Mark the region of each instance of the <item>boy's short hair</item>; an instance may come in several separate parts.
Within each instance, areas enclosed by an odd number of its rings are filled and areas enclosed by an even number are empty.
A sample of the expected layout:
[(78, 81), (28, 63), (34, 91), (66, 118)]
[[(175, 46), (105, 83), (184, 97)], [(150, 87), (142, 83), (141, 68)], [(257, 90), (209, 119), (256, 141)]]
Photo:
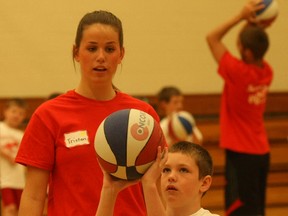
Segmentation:
[(253, 53), (255, 60), (259, 60), (263, 58), (269, 46), (269, 39), (267, 34), (264, 29), (256, 25), (254, 25), (250, 24), (250, 25), (245, 26), (240, 33), (239, 37), (241, 45), (242, 45), (244, 49), (249, 49)]
[(12, 106), (17, 106), (26, 110), (27, 110), (28, 106), (27, 102), (24, 99), (20, 98), (12, 98), (6, 101), (4, 109), (6, 109)]
[(199, 169), (199, 179), (201, 179), (208, 175), (212, 176), (213, 174), (213, 163), (212, 158), (208, 151), (200, 145), (185, 141), (180, 141), (169, 147), (168, 152), (171, 153), (175, 153), (179, 152), (190, 156), (194, 159)]
[(165, 102), (169, 102), (172, 96), (181, 96), (182, 94), (182, 93), (177, 87), (171, 86), (166, 87), (162, 88), (158, 94), (158, 100), (159, 102), (163, 101)]

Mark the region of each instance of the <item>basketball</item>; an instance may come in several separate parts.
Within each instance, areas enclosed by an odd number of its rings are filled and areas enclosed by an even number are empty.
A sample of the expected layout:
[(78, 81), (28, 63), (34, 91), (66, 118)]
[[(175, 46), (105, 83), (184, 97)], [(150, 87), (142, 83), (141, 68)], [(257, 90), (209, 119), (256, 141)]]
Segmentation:
[(266, 6), (264, 8), (256, 12), (256, 20), (260, 22), (262, 24), (266, 26), (272, 25), (270, 24), (275, 20), (277, 16), (279, 11), (278, 4), (276, 0), (263, 0), (263, 4)]
[(127, 180), (132, 180), (139, 179), (151, 165), (157, 157), (158, 146), (164, 147), (166, 144), (160, 125), (151, 115), (143, 111), (135, 109), (123, 109), (113, 113), (103, 120), (96, 132), (94, 144), (97, 157), (100, 164), (105, 171), (117, 178)]
[(195, 121), (193, 117), (189, 112), (185, 111), (182, 111), (173, 113), (170, 119), (168, 125), (168, 132), (171, 137), (175, 140), (182, 141), (187, 140), (188, 136), (192, 136), (191, 135), (193, 132), (193, 126), (195, 125)]

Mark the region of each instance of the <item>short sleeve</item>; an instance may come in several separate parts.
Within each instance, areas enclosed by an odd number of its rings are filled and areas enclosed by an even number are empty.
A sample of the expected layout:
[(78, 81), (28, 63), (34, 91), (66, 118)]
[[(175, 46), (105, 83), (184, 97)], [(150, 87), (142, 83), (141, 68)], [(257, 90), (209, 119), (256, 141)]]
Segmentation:
[(48, 127), (46, 122), (45, 122), (36, 114), (34, 114), (31, 119), (25, 131), (18, 153), (16, 157), (16, 162), (26, 165), (32, 166), (43, 169), (48, 170), (52, 170), (54, 163), (55, 147), (55, 139), (51, 131)]
[(240, 60), (233, 56), (232, 56), (230, 52), (226, 51), (224, 55), (222, 57), (219, 63), (218, 72), (221, 77), (226, 81), (231, 82), (237, 81), (240, 77), (238, 76), (241, 76), (241, 72), (240, 74), (239, 71), (243, 71), (243, 68), (245, 68), (244, 62)]

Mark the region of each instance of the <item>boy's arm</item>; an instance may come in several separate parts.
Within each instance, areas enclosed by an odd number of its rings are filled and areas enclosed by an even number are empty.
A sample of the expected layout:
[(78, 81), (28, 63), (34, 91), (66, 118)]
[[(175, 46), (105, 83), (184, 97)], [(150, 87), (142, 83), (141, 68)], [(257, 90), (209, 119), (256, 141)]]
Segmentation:
[(147, 213), (148, 216), (166, 216), (164, 205), (161, 198), (160, 193), (160, 187), (161, 189), (160, 182), (160, 178), (162, 170), (162, 168), (164, 164), (167, 160), (168, 153), (167, 152), (167, 146), (164, 150), (164, 154), (162, 159), (162, 154), (160, 146), (158, 149), (158, 153), (156, 161), (153, 164), (144, 175), (142, 178), (142, 183)]
[(240, 22), (245, 19), (249, 22), (255, 23), (255, 12), (258, 10), (262, 9), (265, 5), (261, 4), (262, 0), (250, 0), (250, 1), (246, 3), (246, 4), (239, 13), (222, 24), (213, 30), (207, 35), (206, 39), (207, 41), (212, 54), (217, 62), (219, 62), (221, 58), (227, 49), (223, 42), (222, 41), (223, 38), (229, 30), (235, 26)]
[(222, 39), (224, 36), (231, 28), (242, 20), (240, 16), (238, 15), (219, 26), (208, 34), (206, 38), (207, 41), (211, 52), (216, 62), (219, 62), (226, 51), (227, 49), (225, 45), (222, 41)]
[(11, 155), (10, 151), (7, 149), (3, 147), (0, 147), (0, 157), (4, 158), (5, 159), (11, 163), (12, 164), (16, 164), (14, 160), (16, 159), (12, 156)]

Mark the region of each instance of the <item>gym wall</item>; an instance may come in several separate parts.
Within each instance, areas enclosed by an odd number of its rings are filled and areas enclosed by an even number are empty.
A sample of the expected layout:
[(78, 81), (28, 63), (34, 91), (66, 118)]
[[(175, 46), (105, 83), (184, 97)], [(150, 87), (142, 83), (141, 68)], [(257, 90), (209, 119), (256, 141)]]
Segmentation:
[[(52, 92), (63, 92), (76, 87), (80, 76), (79, 68), (74, 68), (72, 58), (72, 47), (78, 22), (85, 13), (100, 9), (111, 11), (122, 20), (124, 31), (124, 43), (126, 55), (115, 77), (115, 83), (118, 88), (130, 94), (137, 95), (146, 94), (153, 95), (164, 85), (175, 85), (181, 88), (185, 94), (205, 94), (221, 92), (223, 83), (217, 74), (217, 66), (208, 49), (205, 39), (206, 34), (213, 28), (238, 12), (247, 0), (221, 0), (217, 1), (209, 0), (198, 1), (190, 0), (173, 1), (169, 0), (150, 0), (142, 1), (128, 0), (124, 1), (116, 0), (93, 0), (73, 1), (63, 0), (37, 1), (33, 0), (19, 1), (7, 1), (1, 0), (0, 15), (1, 13), (0, 26), (1, 30), (0, 37), (0, 73), (1, 77), (0, 92), (0, 97), (20, 96), (25, 97), (45, 97)], [(279, 16), (273, 25), (267, 30), (270, 36), (271, 46), (266, 57), (275, 70), (275, 77), (270, 91), (277, 92), (288, 91), (288, 51), (287, 35), (288, 5), (286, 0), (278, 0), (280, 8)], [(237, 54), (236, 43), (236, 38), (240, 25), (224, 38), (233, 53)]]

